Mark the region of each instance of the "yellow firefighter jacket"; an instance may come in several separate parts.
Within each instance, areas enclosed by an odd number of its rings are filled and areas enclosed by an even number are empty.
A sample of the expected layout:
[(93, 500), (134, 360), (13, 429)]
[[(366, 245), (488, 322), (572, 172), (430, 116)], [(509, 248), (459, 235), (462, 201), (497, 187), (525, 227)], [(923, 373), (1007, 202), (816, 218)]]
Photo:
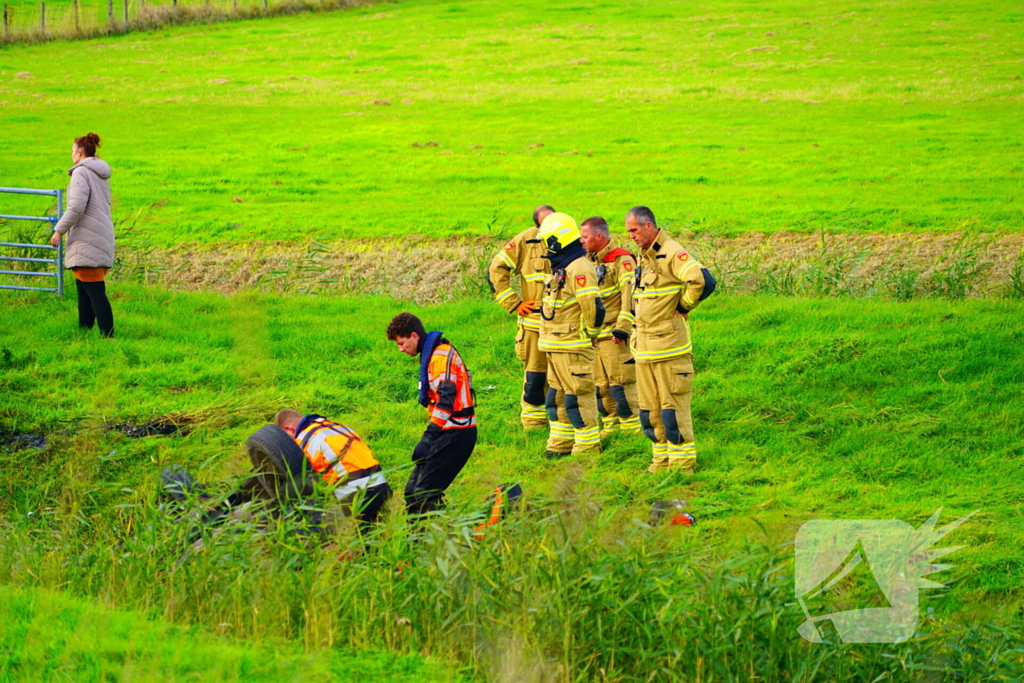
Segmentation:
[(633, 355), (638, 363), (655, 362), (677, 357), (692, 352), (688, 323), (685, 314), (697, 306), (705, 285), (701, 264), (661, 229), (652, 246), (641, 254), (635, 289), (633, 293), (635, 322), (635, 328), (630, 341)]
[(633, 328), (634, 317), (632, 313), (632, 297), (636, 263), (635, 257), (627, 250), (616, 247), (613, 241), (597, 254), (587, 254), (594, 265), (597, 273), (599, 291), (605, 308), (605, 322), (597, 338), (600, 342), (611, 338), (613, 329), (620, 330), (628, 334)]
[[(537, 237), (538, 228), (532, 227), (515, 236), (506, 246), (495, 255), (490, 264), (488, 272), (488, 278), (497, 302), (510, 312), (514, 312), (523, 301), (540, 301), (544, 294), (544, 278), (550, 271), (549, 261), (543, 257), (547, 254), (546, 246)], [(519, 316), (519, 321), (525, 329), (537, 331), (540, 326), (540, 316), (538, 312), (526, 317)], [(520, 295), (516, 294), (511, 285), (512, 275), (520, 275)]]
[(592, 341), (599, 333), (598, 306), (599, 292), (595, 267), (584, 255), (573, 261), (563, 269), (559, 269), (545, 277), (545, 291), (541, 308), (541, 323), (538, 348), (546, 353), (559, 352), (575, 352), (592, 347)]

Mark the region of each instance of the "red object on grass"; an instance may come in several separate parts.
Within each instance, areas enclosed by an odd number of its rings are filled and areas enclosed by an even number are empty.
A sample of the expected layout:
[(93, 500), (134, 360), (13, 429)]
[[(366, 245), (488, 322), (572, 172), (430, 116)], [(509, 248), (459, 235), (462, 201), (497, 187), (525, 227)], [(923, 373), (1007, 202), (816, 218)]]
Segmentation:
[(679, 525), (688, 526), (692, 526), (695, 522), (695, 518), (689, 513), (677, 513), (672, 517), (669, 523), (670, 526), (675, 526)]

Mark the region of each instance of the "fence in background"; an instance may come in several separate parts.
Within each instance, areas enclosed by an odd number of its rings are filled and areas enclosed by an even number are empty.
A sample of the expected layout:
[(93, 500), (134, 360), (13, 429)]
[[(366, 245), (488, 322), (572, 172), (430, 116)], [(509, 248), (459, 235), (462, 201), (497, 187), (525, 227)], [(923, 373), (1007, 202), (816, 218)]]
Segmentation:
[[(0, 289), (26, 290), (52, 292), (62, 296), (64, 288), (63, 277), (63, 239), (56, 247), (46, 244), (32, 244), (12, 242), (0, 242), (0, 247), (5, 247), (11, 250), (48, 250), (57, 252), (55, 258), (24, 257), (0, 255), (0, 261), (30, 264), (55, 265), (54, 271), (16, 270), (0, 270), (0, 275), (33, 278), (38, 277), (55, 279), (55, 287), (22, 286), (0, 283)], [(51, 196), (56, 198), (56, 216), (29, 216), (0, 214), (0, 219), (14, 220), (41, 221), (55, 225), (63, 213), (63, 191), (0, 187), (0, 193)]]
[(2, 32), (0, 42), (35, 42), (56, 39), (73, 39), (120, 33), (170, 24), (209, 22), (311, 11), (331, 10), (367, 4), (373, 0), (81, 0), (52, 0), (35, 3), (3, 4)]

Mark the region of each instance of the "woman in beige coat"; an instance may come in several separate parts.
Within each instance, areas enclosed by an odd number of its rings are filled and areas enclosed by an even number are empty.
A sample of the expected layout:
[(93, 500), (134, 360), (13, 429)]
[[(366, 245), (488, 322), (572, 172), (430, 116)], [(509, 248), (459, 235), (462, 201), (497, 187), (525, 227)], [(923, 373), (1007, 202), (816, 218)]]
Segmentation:
[(73, 167), (67, 172), (71, 177), (67, 198), (67, 209), (54, 228), (51, 244), (57, 246), (62, 236), (68, 235), (63, 264), (75, 274), (78, 297), (79, 324), (82, 329), (91, 329), (97, 321), (103, 337), (112, 337), (114, 332), (113, 316), (104, 282), (106, 271), (113, 266), (115, 239), (110, 207), (112, 198), (108, 181), (111, 174), (110, 165), (95, 156), (100, 143), (99, 136), (91, 132), (75, 139), (72, 150)]

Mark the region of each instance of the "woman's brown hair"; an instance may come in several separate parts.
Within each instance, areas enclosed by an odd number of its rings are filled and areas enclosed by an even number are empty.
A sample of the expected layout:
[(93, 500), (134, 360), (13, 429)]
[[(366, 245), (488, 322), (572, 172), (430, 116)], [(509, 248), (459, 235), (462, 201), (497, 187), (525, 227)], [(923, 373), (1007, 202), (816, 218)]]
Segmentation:
[(87, 157), (91, 157), (95, 156), (97, 148), (100, 146), (100, 137), (96, 134), (90, 131), (87, 135), (76, 138), (74, 141), (75, 146), (83, 151)]

